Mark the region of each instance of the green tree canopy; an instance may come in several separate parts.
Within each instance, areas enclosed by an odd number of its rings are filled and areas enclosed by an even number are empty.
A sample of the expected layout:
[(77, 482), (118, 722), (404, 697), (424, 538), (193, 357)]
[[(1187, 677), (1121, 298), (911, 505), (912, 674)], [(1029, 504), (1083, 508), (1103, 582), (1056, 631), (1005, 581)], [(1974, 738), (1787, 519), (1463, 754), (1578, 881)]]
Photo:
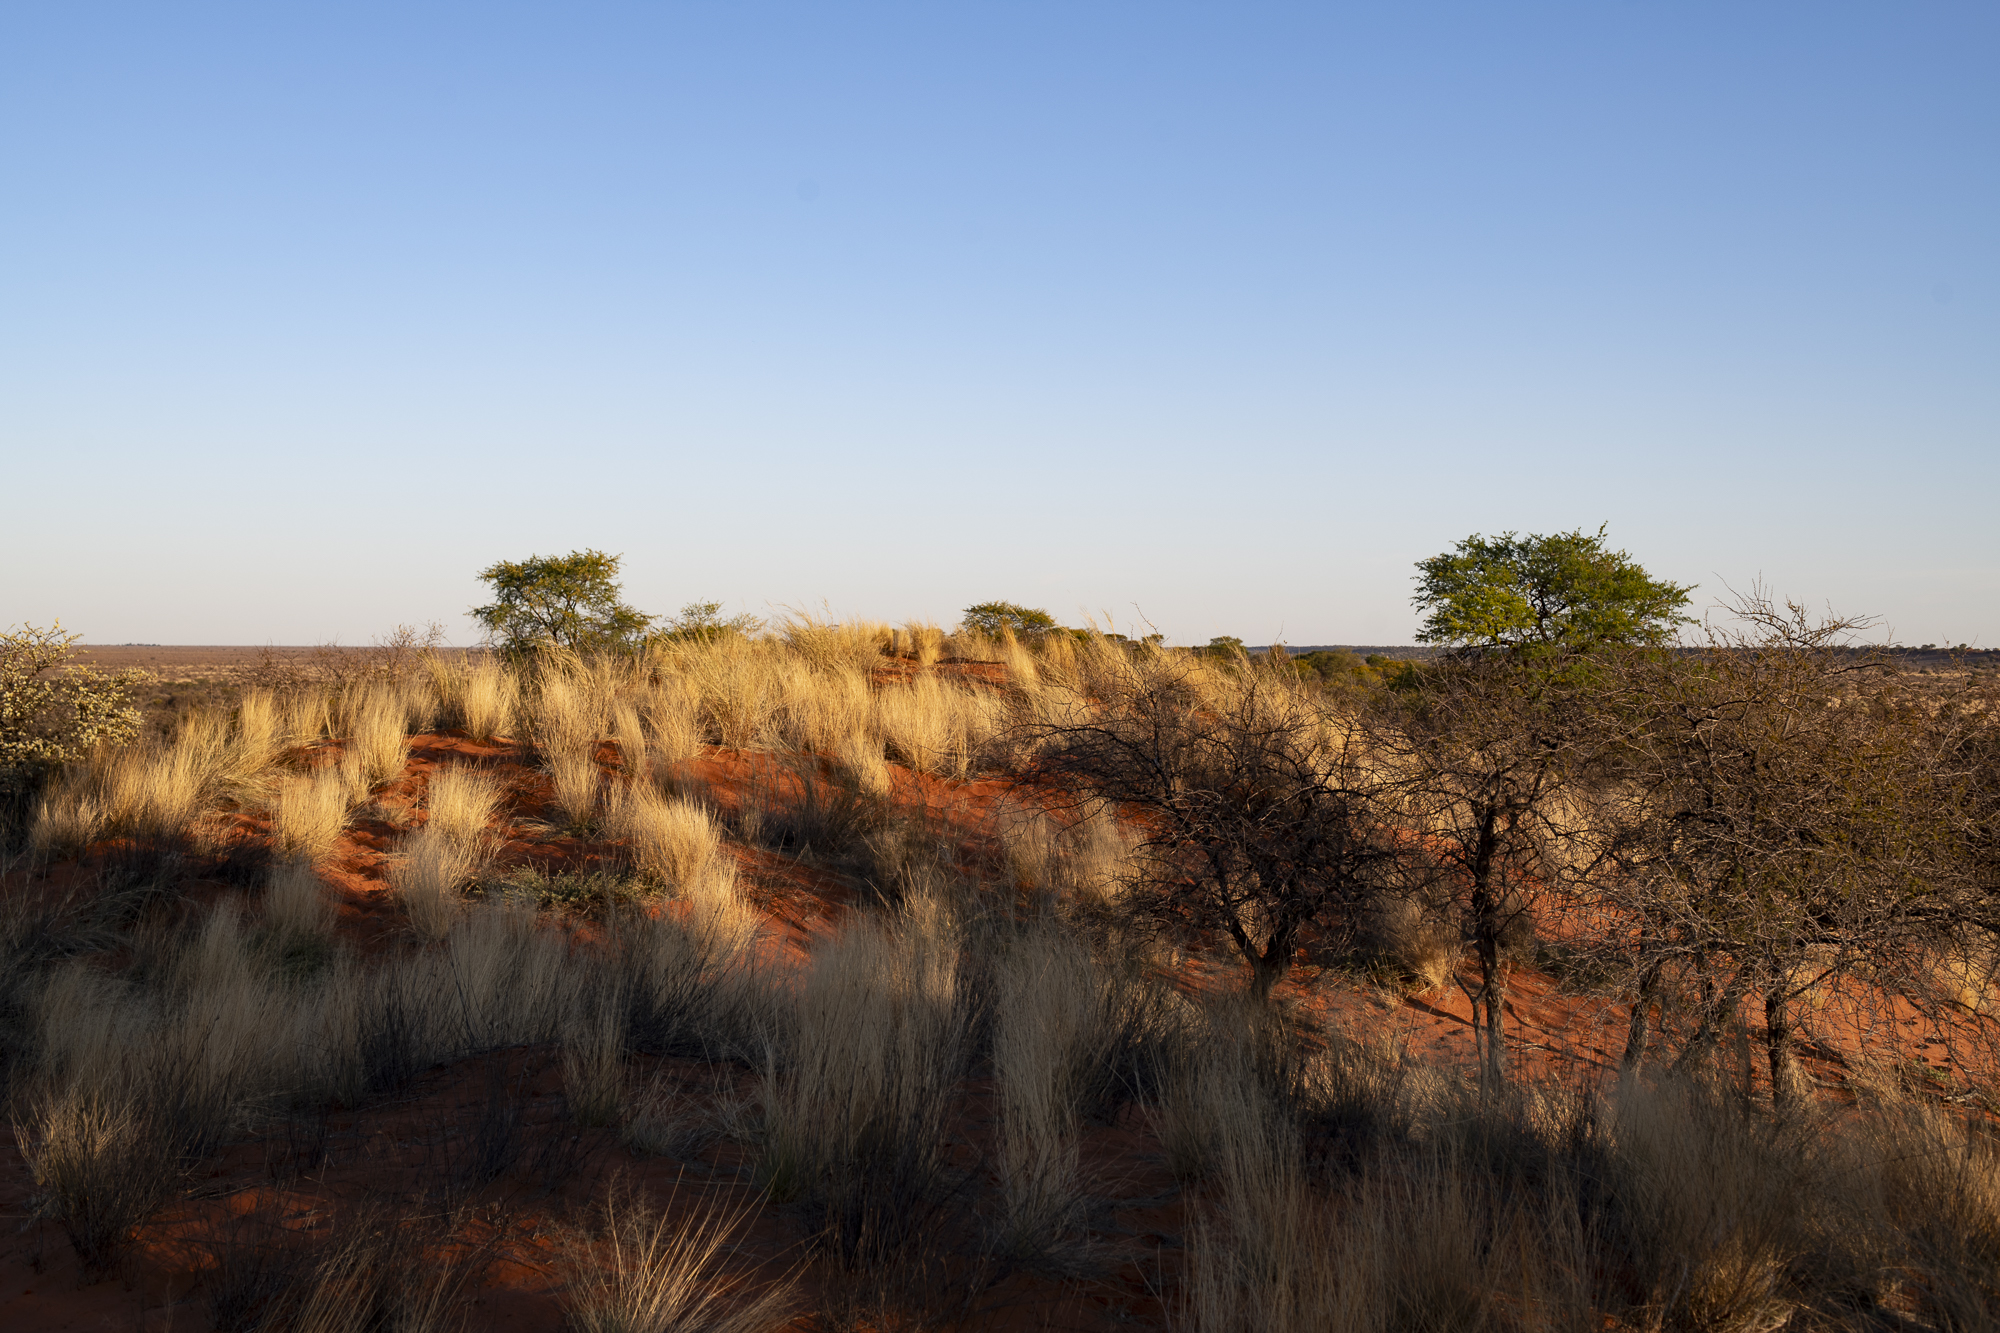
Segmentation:
[(1626, 552), (1606, 549), (1604, 526), (1594, 534), (1572, 532), (1521, 537), (1511, 531), (1490, 539), (1475, 534), (1456, 544), (1453, 551), (1418, 562), (1418, 590), (1412, 599), (1425, 618), (1417, 637), (1422, 642), (1535, 656), (1556, 652), (1586, 652), (1611, 644), (1659, 645), (1671, 640), (1678, 626), (1693, 623), (1683, 612), (1693, 585), (1678, 585), (1650, 577)]
[(1005, 630), (1024, 637), (1035, 637), (1057, 628), (1057, 622), (1047, 611), (1003, 601), (991, 601), (966, 608), (961, 621), (961, 630), (998, 638)]
[(583, 652), (630, 649), (639, 643), (654, 618), (622, 603), (617, 578), (620, 557), (592, 549), (551, 557), (532, 556), (523, 561), (499, 561), (478, 574), (493, 589), (494, 601), (469, 612), (493, 643), (512, 655), (552, 646)]

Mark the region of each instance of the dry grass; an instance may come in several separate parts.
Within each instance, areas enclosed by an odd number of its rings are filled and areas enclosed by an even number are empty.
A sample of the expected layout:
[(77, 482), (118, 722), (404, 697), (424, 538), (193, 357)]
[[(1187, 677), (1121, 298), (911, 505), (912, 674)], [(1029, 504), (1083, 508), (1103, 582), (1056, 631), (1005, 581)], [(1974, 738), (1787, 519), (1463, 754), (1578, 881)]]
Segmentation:
[(636, 705), (628, 701), (620, 701), (614, 708), (612, 729), (619, 753), (620, 769), (627, 782), (642, 783), (650, 781), (653, 766), (650, 750)]
[(352, 807), (349, 776), (331, 765), (310, 775), (295, 777), (281, 784), (271, 807), (273, 848), (281, 854), (314, 862), (325, 860), (348, 825)]
[(1046, 922), (1016, 940), (998, 965), (995, 988), (993, 1064), (1001, 1101), (997, 1162), (1003, 1194), (1002, 1248), (1019, 1259), (1044, 1255), (1069, 1235), (1080, 1219), (1082, 1185), (1079, 1142), (1080, 1084), (1100, 1016), (1101, 988), (1095, 965), (1082, 941)]
[(666, 797), (649, 787), (614, 788), (607, 816), (607, 832), (613, 837), (627, 842), (632, 863), (643, 873), (685, 893), (701, 882), (715, 863), (721, 847), (721, 831), (706, 808), (691, 800)]
[(657, 1213), (641, 1202), (614, 1196), (604, 1206), (602, 1241), (596, 1248), (577, 1247), (571, 1254), (567, 1321), (579, 1333), (759, 1333), (786, 1325), (796, 1304), (795, 1284), (790, 1277), (775, 1283), (751, 1283), (727, 1276), (725, 1264), (751, 1219), (751, 1204), (729, 1210), (716, 1203), (680, 1205), (678, 1186)]
[(454, 682), (455, 693), (452, 697), (458, 723), (473, 740), (491, 742), (508, 728), (516, 710), (519, 692), (517, 680), (498, 658), (489, 656), (475, 660)]
[(15, 1133), (38, 1190), (37, 1211), (56, 1222), (70, 1241), (89, 1281), (107, 1276), (131, 1246), (135, 1231), (178, 1193), (182, 1163), (176, 1145), (163, 1137), (161, 1125), (141, 1098), (73, 1089), (43, 1096), (15, 1126)]
[(765, 1120), (759, 1174), (776, 1196), (801, 1200), (825, 1219), (821, 1242), (844, 1268), (864, 1270), (885, 1265), (928, 1224), (929, 1207), (946, 1188), (944, 1120), (968, 1055), (970, 1009), (960, 976), (961, 935), (950, 915), (934, 902), (915, 902), (891, 920), (856, 919), (840, 935), (820, 940), (768, 1057), (762, 1101)]
[(287, 940), (303, 940), (323, 937), (331, 928), (337, 914), (337, 904), (327, 884), (314, 872), (309, 862), (288, 859), (275, 866), (263, 896), (263, 918), (268, 928)]
[(426, 828), (403, 840), (397, 860), (390, 867), (387, 879), (413, 930), (423, 939), (443, 939), (462, 909), (461, 889), (475, 877), (483, 860), (478, 849), (439, 830)]
[(464, 764), (455, 764), (438, 768), (431, 775), (427, 796), (426, 828), (455, 843), (473, 849), (480, 845), (499, 808), (506, 789), (492, 773)]
[(886, 743), (890, 755), (916, 771), (954, 777), (966, 777), (975, 754), (1006, 724), (1006, 705), (999, 696), (948, 683), (926, 673), (903, 685), (889, 685), (874, 695), (874, 727)]
[(618, 1124), (625, 1101), (626, 1069), (624, 1059), (626, 1041), (625, 1008), (621, 997), (613, 994), (586, 1005), (573, 1017), (563, 1038), (561, 1068), (565, 1098), (572, 1117), (582, 1126), (599, 1127)]
[(343, 765), (356, 787), (363, 791), (370, 790), (392, 780), (402, 772), (409, 748), (404, 701), (398, 692), (388, 688), (378, 688), (367, 692), (351, 710), (350, 730), (343, 751)]

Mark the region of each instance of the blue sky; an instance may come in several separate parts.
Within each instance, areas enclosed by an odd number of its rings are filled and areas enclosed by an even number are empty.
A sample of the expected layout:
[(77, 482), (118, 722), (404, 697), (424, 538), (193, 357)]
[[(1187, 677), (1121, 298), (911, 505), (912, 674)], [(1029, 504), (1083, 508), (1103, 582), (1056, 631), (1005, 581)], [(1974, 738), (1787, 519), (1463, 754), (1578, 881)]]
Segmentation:
[(0, 622), (61, 620), (96, 642), (349, 643), (433, 618), (464, 643), (486, 563), (589, 546), (623, 553), (629, 599), (659, 613), (696, 598), (941, 622), (990, 597), (1156, 625), (1174, 641), (1408, 642), (1412, 564), (1473, 532), (1595, 529), (1706, 604), (1728, 581), (1880, 618), (1901, 642), (2000, 642), (2000, 9), (1988, 4), (1695, 3), (1121, 4), (99, 4), (75, 0), (0, 13)]

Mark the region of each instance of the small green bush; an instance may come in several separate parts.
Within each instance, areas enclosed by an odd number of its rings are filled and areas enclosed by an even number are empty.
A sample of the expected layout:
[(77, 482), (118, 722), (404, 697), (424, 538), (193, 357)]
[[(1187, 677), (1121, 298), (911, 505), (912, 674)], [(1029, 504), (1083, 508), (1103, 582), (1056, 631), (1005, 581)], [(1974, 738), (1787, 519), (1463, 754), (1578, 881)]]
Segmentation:
[(46, 630), (27, 625), (0, 634), (0, 797), (31, 791), (52, 768), (77, 761), (99, 743), (127, 743), (138, 734), (140, 714), (127, 697), (138, 672), (107, 674), (93, 668), (68, 665), (71, 647), (81, 636), (62, 632), (59, 622)]

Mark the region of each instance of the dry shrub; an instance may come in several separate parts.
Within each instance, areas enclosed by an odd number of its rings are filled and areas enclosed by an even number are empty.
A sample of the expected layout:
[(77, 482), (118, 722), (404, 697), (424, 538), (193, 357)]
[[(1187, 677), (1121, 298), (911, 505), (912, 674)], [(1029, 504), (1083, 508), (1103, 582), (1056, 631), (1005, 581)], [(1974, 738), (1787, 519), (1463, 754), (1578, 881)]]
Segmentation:
[(403, 840), (399, 858), (389, 867), (388, 881), (413, 929), (420, 937), (433, 940), (443, 938), (462, 909), (460, 889), (476, 875), (482, 861), (479, 850), (440, 831), (426, 828)]
[(89, 1281), (107, 1276), (132, 1242), (135, 1231), (176, 1195), (181, 1181), (182, 1152), (142, 1097), (74, 1087), (40, 1098), (15, 1125), (15, 1135), (38, 1189), (37, 1211), (55, 1220), (69, 1239)]
[(497, 778), (489, 772), (465, 764), (454, 764), (436, 769), (430, 779), (427, 797), (428, 814), (425, 827), (454, 842), (467, 847), (478, 847), (498, 809), (505, 790)]
[(721, 832), (707, 809), (692, 800), (665, 797), (650, 787), (640, 786), (614, 789), (607, 819), (607, 832), (629, 844), (629, 856), (641, 872), (686, 892), (703, 879), (716, 861), (721, 847)]
[(328, 885), (315, 874), (309, 861), (286, 860), (274, 867), (263, 898), (263, 917), (266, 925), (284, 940), (299, 940), (323, 936), (331, 927), (337, 912), (337, 905)]
[(794, 1279), (761, 1285), (727, 1276), (724, 1263), (752, 1218), (755, 1201), (730, 1210), (718, 1203), (681, 1204), (678, 1185), (661, 1212), (653, 1212), (641, 1202), (615, 1193), (605, 1204), (601, 1244), (596, 1252), (580, 1246), (571, 1251), (567, 1322), (580, 1333), (758, 1333), (786, 1324), (796, 1304)]
[(337, 767), (327, 767), (307, 776), (294, 777), (281, 785), (272, 806), (272, 840), (274, 848), (283, 855), (318, 862), (328, 857), (350, 818), (352, 791), (347, 776)]

